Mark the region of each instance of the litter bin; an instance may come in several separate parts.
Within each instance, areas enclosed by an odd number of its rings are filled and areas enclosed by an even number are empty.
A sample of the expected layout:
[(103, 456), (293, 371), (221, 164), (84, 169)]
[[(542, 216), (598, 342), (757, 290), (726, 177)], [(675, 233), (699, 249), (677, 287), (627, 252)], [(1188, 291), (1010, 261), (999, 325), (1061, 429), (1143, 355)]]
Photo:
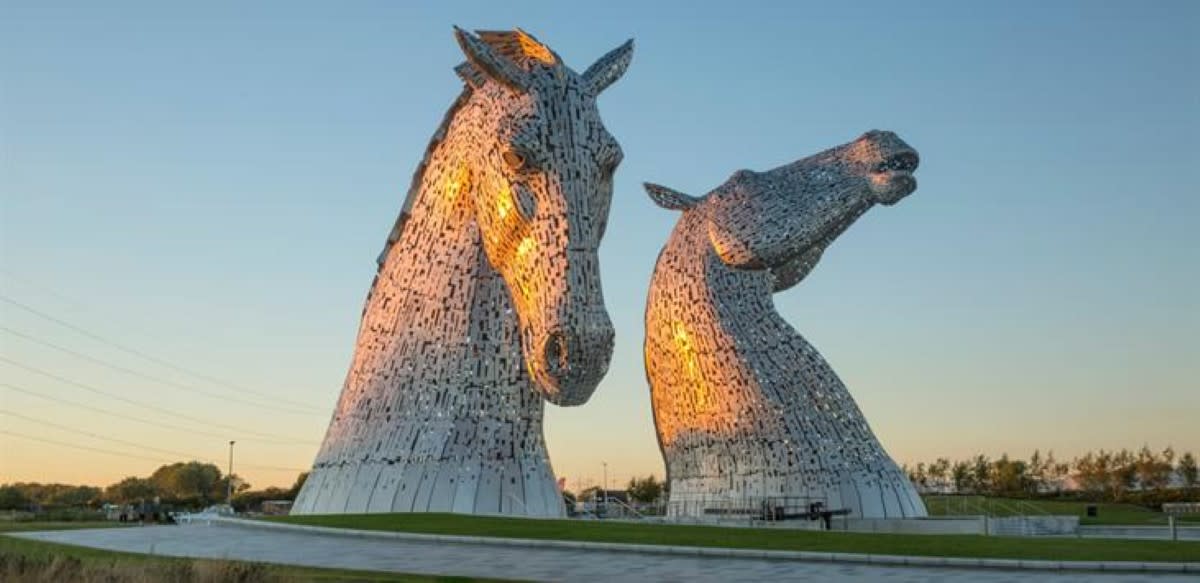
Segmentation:
[(1098, 507), (1095, 505), (1086, 505), (1086, 516), (1090, 518), (1095, 518), (1098, 514)]

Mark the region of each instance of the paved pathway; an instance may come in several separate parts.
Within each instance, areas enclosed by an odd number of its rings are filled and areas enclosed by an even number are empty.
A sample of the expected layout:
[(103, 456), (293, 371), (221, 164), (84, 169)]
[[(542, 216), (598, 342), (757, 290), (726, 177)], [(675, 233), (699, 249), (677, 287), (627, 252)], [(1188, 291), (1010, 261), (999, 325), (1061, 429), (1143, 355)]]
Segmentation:
[(671, 556), (637, 553), (430, 543), (268, 530), (216, 524), (210, 525), (164, 526), (22, 533), (13, 536), (115, 550), (181, 556), (234, 559), (311, 566), (430, 574), (489, 577), (545, 581), (762, 581), (935, 582), (966, 581), (991, 583), (1004, 581), (1089, 582), (1196, 582), (1196, 575), (1116, 574), (902, 567), (730, 558)]

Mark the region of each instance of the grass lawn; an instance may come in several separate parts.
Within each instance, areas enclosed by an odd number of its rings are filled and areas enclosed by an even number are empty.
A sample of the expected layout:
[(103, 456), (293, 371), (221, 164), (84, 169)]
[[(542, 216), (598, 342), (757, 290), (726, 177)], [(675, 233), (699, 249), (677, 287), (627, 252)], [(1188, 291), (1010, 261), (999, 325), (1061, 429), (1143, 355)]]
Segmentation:
[(120, 552), (22, 539), (2, 535), (6, 532), (105, 527), (120, 523), (104, 522), (18, 522), (0, 524), (0, 581), (10, 582), (73, 581), (173, 581), (183, 583), (191, 581), (237, 581), (245, 583), (295, 582), (454, 582), (481, 581), (468, 578), (442, 577), (362, 571), (285, 566), (225, 560), (177, 558)]
[[(1045, 500), (1023, 500), (977, 496), (923, 496), (930, 515), (937, 516), (973, 514), (984, 514), (999, 516), (1049, 514), (1079, 516), (1082, 525), (1166, 525), (1168, 521), (1166, 514), (1142, 506), (1130, 504)], [(1179, 517), (1180, 523), (1200, 523), (1200, 516)], [(1098, 515), (1094, 518), (1085, 516), (1088, 505), (1097, 505)]]
[(973, 535), (903, 535), (806, 531), (785, 529), (743, 528), (597, 521), (524, 519), (445, 514), (415, 514), (317, 515), (280, 517), (269, 519), (291, 523), (355, 529), (518, 538), (758, 549), (956, 557), (975, 557), (1023, 559), (1200, 562), (1200, 542), (1057, 538), (988, 537)]

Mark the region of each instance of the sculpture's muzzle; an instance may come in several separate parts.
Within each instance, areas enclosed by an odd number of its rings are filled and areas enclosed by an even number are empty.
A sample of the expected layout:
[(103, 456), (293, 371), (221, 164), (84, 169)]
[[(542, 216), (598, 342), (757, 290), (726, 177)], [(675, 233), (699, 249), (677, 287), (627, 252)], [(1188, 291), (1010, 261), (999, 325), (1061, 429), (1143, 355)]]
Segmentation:
[(547, 400), (559, 406), (572, 406), (582, 404), (588, 400), (607, 371), (612, 355), (614, 332), (607, 315), (602, 313), (602, 317), (592, 317), (573, 326), (554, 328), (544, 335), (537, 353), (541, 361), (540, 366), (535, 366), (535, 379)]
[(916, 151), (892, 132), (880, 131), (872, 131), (860, 138), (870, 142), (870, 147), (866, 150), (871, 152), (868, 175), (876, 202), (886, 205), (895, 204), (916, 190), (917, 182), (913, 174), (919, 165), (919, 157)]

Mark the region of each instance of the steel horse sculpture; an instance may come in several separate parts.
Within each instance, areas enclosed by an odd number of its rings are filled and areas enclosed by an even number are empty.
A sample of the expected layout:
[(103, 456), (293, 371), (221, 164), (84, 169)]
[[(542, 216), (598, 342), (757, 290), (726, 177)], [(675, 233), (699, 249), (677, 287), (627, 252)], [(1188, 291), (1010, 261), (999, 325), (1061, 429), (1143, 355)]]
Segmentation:
[(873, 205), (892, 205), (914, 191), (918, 154), (891, 132), (872, 131), (852, 142), (766, 172), (738, 171), (724, 184), (699, 199), (652, 183), (645, 186), (652, 199), (661, 207), (684, 211), (655, 265), (646, 311), (645, 360), (660, 447), (666, 461), (670, 496), (669, 513), (678, 516), (700, 516), (738, 509), (789, 508), (803, 515), (810, 503), (820, 502), (826, 510), (849, 510), (850, 516), (870, 518), (923, 517), (927, 511), (911, 483), (879, 443), (847, 389), (822, 356), (775, 311), (771, 295), (794, 286), (814, 268), (826, 247)]
[(433, 512), (488, 513), (555, 517), (565, 512), (543, 440), (543, 401), (568, 407), (585, 403), (607, 371), (615, 335), (601, 294), (597, 250), (606, 225), (612, 194), (612, 176), (623, 152), (601, 123), (596, 96), (623, 75), (633, 55), (630, 40), (580, 74), (565, 66), (553, 51), (523, 31), (479, 31), (475, 34), (454, 30), (467, 61), (455, 69), (466, 85), (433, 137), (379, 261), (378, 271), (366, 300), (354, 355), (338, 404), (310, 474), (295, 503), (292, 513)]

